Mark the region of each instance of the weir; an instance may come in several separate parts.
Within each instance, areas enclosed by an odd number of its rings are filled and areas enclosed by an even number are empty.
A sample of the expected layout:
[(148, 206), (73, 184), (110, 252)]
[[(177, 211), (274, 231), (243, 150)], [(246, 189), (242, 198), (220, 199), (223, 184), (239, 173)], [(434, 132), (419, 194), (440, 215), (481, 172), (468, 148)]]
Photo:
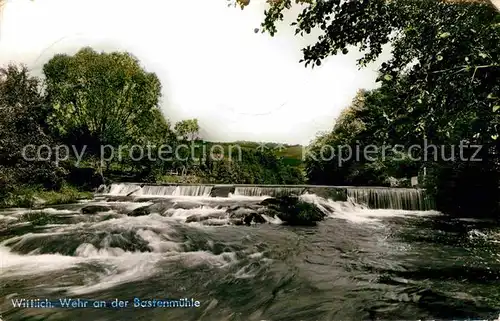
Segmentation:
[(235, 186), (235, 190), (234, 195), (249, 196), (270, 196), (274, 197), (282, 195), (302, 195), (305, 191), (305, 187), (267, 187), (255, 186), (247, 187)]
[(356, 188), (347, 188), (347, 196), (357, 203), (376, 209), (392, 209), (415, 210), (430, 210), (434, 209), (433, 201), (425, 195), (425, 190), (410, 188), (368, 188), (358, 187)]
[(137, 184), (111, 184), (109, 188), (109, 190), (107, 194), (113, 195), (128, 196), (132, 193), (136, 192), (141, 189), (141, 186)]
[(144, 196), (210, 196), (213, 186), (211, 185), (149, 185), (133, 183), (121, 183), (117, 184), (111, 184), (108, 194), (114, 196), (131, 196), (133, 197)]
[(129, 197), (133, 198), (152, 197), (187, 196), (210, 197), (225, 197), (238, 196), (257, 197), (291, 195), (315, 194), (321, 197), (338, 201), (345, 201), (350, 200), (358, 204), (374, 209), (426, 210), (434, 210), (434, 205), (423, 189), (411, 188), (367, 187), (345, 186), (292, 185), (246, 185), (242, 184), (224, 185), (201, 184), (197, 185), (170, 184), (113, 183), (105, 189), (101, 196)]

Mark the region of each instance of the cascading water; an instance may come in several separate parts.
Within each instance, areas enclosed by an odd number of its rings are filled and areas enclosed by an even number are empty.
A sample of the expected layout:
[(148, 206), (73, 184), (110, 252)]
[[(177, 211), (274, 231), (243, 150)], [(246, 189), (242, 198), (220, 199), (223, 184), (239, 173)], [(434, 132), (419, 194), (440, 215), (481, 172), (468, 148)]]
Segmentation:
[(173, 195), (177, 188), (177, 186), (148, 186), (146, 185), (141, 188), (137, 193), (134, 193), (134, 197), (139, 195), (144, 196), (160, 196)]
[(200, 185), (195, 185), (191, 186), (178, 186), (177, 188), (172, 195), (177, 196), (206, 196), (204, 197), (210, 196), (210, 193), (212, 189), (212, 186)]
[[(431, 199), (427, 197), (424, 190), (411, 188), (391, 188), (369, 187), (321, 187), (285, 186), (281, 187), (277, 186), (241, 186), (235, 185), (231, 193), (227, 184), (222, 187), (224, 190), (224, 197), (234, 196), (257, 197), (277, 197), (285, 195), (294, 195), (298, 196), (308, 193), (314, 193), (315, 188), (323, 189), (328, 188), (334, 190), (336, 195), (342, 195), (338, 192), (344, 191), (344, 201), (349, 199), (356, 203), (367, 207), (373, 209), (418, 210), (423, 211), (434, 209), (434, 205)], [(202, 196), (207, 197), (212, 195), (212, 191), (222, 188), (219, 186), (207, 185), (151, 185), (125, 184), (120, 183), (111, 185), (107, 194), (111, 196), (153, 197), (194, 196)]]
[(347, 196), (357, 203), (367, 206), (374, 209), (391, 209), (414, 210), (424, 211), (433, 209), (433, 202), (425, 195), (425, 191), (420, 189), (406, 188), (364, 188), (358, 187), (356, 188), (347, 188)]
[(134, 194), (134, 196), (209, 196), (212, 188), (211, 186), (197, 185), (191, 186), (144, 186), (141, 190)]
[(115, 196), (127, 196), (131, 194), (132, 193), (136, 192), (141, 189), (141, 185), (137, 184), (117, 183), (119, 184), (111, 184), (111, 185), (107, 194)]
[(114, 196), (130, 196), (137, 197), (141, 196), (146, 197), (178, 196), (209, 196), (213, 186), (207, 185), (194, 185), (190, 186), (178, 185), (179, 186), (171, 185), (145, 185), (141, 186), (137, 184), (112, 184), (107, 195)]
[(269, 196), (274, 197), (284, 195), (301, 195), (305, 192), (305, 188), (283, 187), (235, 187), (235, 191), (234, 195), (245, 196)]

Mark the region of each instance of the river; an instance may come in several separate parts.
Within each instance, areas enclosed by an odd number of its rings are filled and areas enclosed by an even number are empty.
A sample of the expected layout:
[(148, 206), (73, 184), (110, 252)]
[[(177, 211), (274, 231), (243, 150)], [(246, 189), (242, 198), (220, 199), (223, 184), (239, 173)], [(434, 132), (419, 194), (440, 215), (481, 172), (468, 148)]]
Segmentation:
[[(199, 189), (194, 193), (178, 193), (165, 187), (161, 192), (166, 202), (161, 211), (139, 216), (128, 216), (133, 210), (153, 203), (145, 193), (131, 200), (100, 198), (91, 201), (34, 210), (8, 209), (0, 212), (0, 319), (4, 321), (17, 320), (215, 320), (270, 320), (406, 320), (495, 319), (500, 313), (499, 277), (500, 273), (499, 228), (493, 222), (470, 219), (454, 219), (429, 210), (371, 209), (352, 200), (332, 201), (307, 192), (300, 197), (328, 212), (328, 218), (313, 227), (293, 227), (280, 224), (279, 220), (269, 220), (269, 224), (231, 225), (226, 213), (228, 208), (247, 208), (267, 198), (265, 191), (214, 197)], [(107, 307), (65, 308), (14, 308), (12, 303), (24, 299), (37, 299), (57, 302), (64, 298), (105, 301)], [(158, 307), (142, 308), (133, 306), (134, 298), (142, 300), (177, 300), (181, 298), (199, 302), (199, 307)], [(101, 210), (91, 214), (83, 214), (81, 209), (90, 205), (102, 206)], [(109, 306), (114, 299), (129, 301), (128, 307), (116, 308)], [(114, 195), (130, 194), (131, 186), (125, 191), (107, 192)], [(195, 221), (196, 216), (209, 219)]]

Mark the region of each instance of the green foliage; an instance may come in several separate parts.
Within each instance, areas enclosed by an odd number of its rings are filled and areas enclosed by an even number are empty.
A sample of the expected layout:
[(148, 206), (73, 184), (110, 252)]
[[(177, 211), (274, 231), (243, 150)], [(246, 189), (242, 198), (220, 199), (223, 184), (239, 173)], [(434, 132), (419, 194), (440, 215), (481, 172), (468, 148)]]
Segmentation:
[(174, 129), (178, 137), (182, 140), (195, 140), (199, 138), (199, 135), (200, 127), (197, 119), (189, 119), (187, 120), (182, 120), (175, 124)]
[(79, 200), (92, 198), (93, 194), (92, 192), (84, 192), (73, 186), (65, 184), (58, 190), (42, 190), (35, 193), (35, 197), (39, 198), (45, 201), (45, 205), (53, 205), (73, 203)]
[(43, 212), (37, 211), (31, 211), (21, 215), (20, 220), (21, 221), (25, 222), (29, 222), (34, 226), (43, 226), (48, 224), (52, 224), (59, 223), (57, 219), (53, 216), (49, 214)]
[(151, 118), (149, 124), (142, 124), (142, 131), (136, 140), (142, 144), (152, 143), (150, 144), (160, 144), (171, 141), (175, 140), (174, 134), (170, 128), (170, 123), (160, 109), (155, 108), (151, 112)]
[[(380, 143), (375, 140), (371, 127), (376, 125), (377, 119), (374, 115), (375, 107), (371, 104), (367, 105), (367, 102), (371, 103), (371, 93), (366, 91), (360, 91), (353, 100), (352, 104), (341, 113), (332, 131), (319, 136), (310, 144), (305, 162), (306, 170), (310, 183), (324, 185), (373, 185), (377, 186), (386, 185), (390, 176), (398, 176), (397, 170), (401, 165), (402, 161), (396, 161), (394, 156), (377, 148), (377, 153), (372, 154), (365, 158), (364, 149), (369, 150), (367, 146)], [(369, 110), (368, 116), (360, 117)]]
[(273, 152), (277, 157), (281, 159), (284, 164), (293, 168), (294, 171), (302, 171), (303, 165), (303, 146), (299, 145), (280, 144), (271, 142), (264, 143), (262, 142), (240, 141), (236, 141), (234, 142), (211, 142), (207, 144), (207, 148), (210, 148), (210, 146), (217, 145), (222, 147), (224, 151), (224, 155), (228, 155), (230, 151), (234, 152), (239, 149), (244, 150), (264, 151)]
[(50, 103), (47, 120), (54, 130), (64, 141), (74, 143), (78, 142), (80, 146), (87, 145), (88, 151), (96, 154), (100, 150), (98, 146), (110, 144), (114, 146), (142, 140), (144, 130), (152, 123), (158, 122), (159, 116), (157, 111), (161, 90), (161, 83), (155, 74), (146, 72), (140, 65), (138, 60), (128, 53), (113, 52), (109, 53), (99, 53), (89, 48), (84, 48), (73, 56), (61, 54), (54, 57), (43, 67), (46, 80), (46, 90)]
[[(60, 176), (65, 174), (62, 170), (56, 167), (55, 163), (50, 159), (42, 162), (26, 160), (23, 154), (24, 148), (29, 145), (39, 146), (43, 144), (53, 146), (53, 140), (47, 133), (44, 127), (44, 98), (41, 93), (39, 78), (29, 76), (26, 66), (20, 66), (11, 65), (0, 69), (0, 198), (10, 192), (16, 183), (30, 181), (34, 184), (42, 184), (48, 188), (56, 188), (60, 186), (61, 182)], [(32, 159), (35, 155), (35, 149), (26, 149), (25, 156)]]
[[(215, 161), (206, 155), (201, 147), (210, 148), (214, 143), (198, 141), (200, 128), (197, 119), (184, 120), (176, 124), (172, 130), (169, 122), (158, 108), (161, 86), (155, 74), (146, 72), (140, 65), (138, 60), (127, 52), (98, 53), (86, 47), (74, 55), (55, 55), (44, 67), (45, 83), (30, 75), (25, 67), (10, 65), (0, 71), (0, 207), (17, 206), (32, 207), (42, 203), (47, 205), (73, 202), (81, 197), (90, 195), (78, 190), (91, 190), (106, 181), (105, 176), (114, 180), (151, 182), (164, 181), (190, 183), (206, 182), (227, 183), (250, 182), (259, 183), (288, 184), (301, 183), (304, 177), (299, 169), (290, 166), (272, 151), (259, 152), (255, 149), (259, 144), (248, 142), (255, 148), (245, 150), (241, 159), (234, 154), (235, 161)], [(53, 154), (46, 160), (27, 160), (23, 155), (23, 147), (33, 145), (24, 156), (34, 158), (37, 146), (44, 145), (55, 147), (62, 144), (75, 148), (84, 155), (77, 168), (74, 157), (56, 163)], [(111, 160), (100, 165), (99, 158), (101, 150), (104, 145), (114, 146), (114, 154)], [(170, 149), (167, 160), (158, 157), (160, 147), (167, 144)], [(149, 155), (139, 155), (140, 150), (131, 150), (132, 145), (140, 145)], [(195, 148), (176, 148), (188, 140)], [(233, 146), (225, 145), (224, 155), (228, 155)], [(179, 158), (174, 157), (171, 152), (177, 150)]]
[[(315, 63), (333, 54), (346, 51), (348, 46), (356, 46), (366, 54), (359, 62), (362, 66), (378, 58), (383, 45), (390, 43), (393, 47), (391, 59), (382, 64), (380, 71), (381, 92), (389, 103), (385, 106), (384, 115), (392, 115), (388, 122), (390, 134), (395, 137), (404, 137), (414, 133), (429, 134), (442, 140), (454, 131), (456, 136), (467, 139), (477, 134), (490, 140), (498, 135), (497, 130), (498, 116), (495, 112), (499, 95), (498, 75), (500, 66), (498, 44), (500, 40), (499, 15), (490, 3), (474, 2), (445, 2), (436, 0), (360, 1), (345, 2), (333, 1), (312, 1), (306, 5), (294, 24), (298, 33), (309, 33), (314, 27), (324, 31), (317, 43), (303, 49), (305, 64)], [(291, 6), (291, 0), (271, 2), (262, 27), (273, 35), (276, 31), (275, 23), (283, 18), (282, 12)], [(445, 112), (454, 109), (454, 113)], [(418, 116), (421, 121), (414, 121)]]
[(242, 150), (241, 159), (236, 158), (232, 159), (224, 158), (217, 161), (209, 161), (208, 157), (202, 169), (207, 173), (209, 181), (219, 183), (248, 184), (299, 184), (303, 183), (303, 176), (299, 169), (288, 166), (279, 158), (274, 154), (270, 152), (251, 150)]
[[(297, 34), (309, 33), (314, 29), (321, 30), (317, 43), (303, 49), (303, 62), (307, 65), (320, 65), (323, 58), (339, 53), (347, 54), (350, 48), (357, 48), (365, 54), (358, 62), (362, 67), (379, 57), (384, 45), (390, 44), (392, 48), (391, 58), (382, 63), (379, 76), (380, 88), (364, 95), (363, 108), (357, 108), (359, 100), (343, 113), (332, 131), (316, 139), (310, 147), (312, 152), (306, 163), (308, 176), (312, 182), (362, 184), (382, 183), (390, 176), (414, 176), (424, 167), (430, 168), (426, 185), (438, 200), (438, 207), (448, 213), (463, 214), (472, 209), (466, 205), (479, 196), (485, 206), (480, 211), (490, 214), (498, 209), (498, 150), (500, 80), (500, 15), (489, 2), (473, 1), (406, 0), (390, 1), (378, 0), (370, 1), (357, 0), (348, 2), (332, 1), (312, 1), (302, 3), (303, 10), (293, 25)], [(336, 161), (345, 154), (335, 155), (332, 161), (316, 160), (321, 147), (326, 144), (333, 145), (401, 145), (406, 148), (413, 144), (422, 145), (425, 139), (428, 144), (443, 146), (460, 145), (460, 141), (483, 146), (482, 161), (476, 162), (458, 160), (458, 150), (453, 161), (442, 159), (441, 155), (431, 154), (424, 158), (422, 152), (411, 155), (420, 161), (412, 161), (406, 153), (396, 153), (382, 158), (378, 154), (374, 161), (345, 162), (341, 168)], [(283, 19), (283, 13), (293, 5), (290, 0), (270, 2), (262, 28), (273, 36), (276, 31), (276, 22)]]
[(48, 190), (39, 185), (25, 186), (13, 186), (10, 192), (4, 198), (0, 199), (0, 208), (15, 207), (31, 208), (43, 205), (46, 206), (73, 203), (82, 199), (88, 199), (92, 198), (93, 194), (92, 192), (83, 192), (71, 185), (63, 184), (61, 188)]
[(8, 193), (3, 196), (0, 203), (0, 208), (17, 207), (28, 208), (32, 208), (35, 204), (35, 197), (36, 191), (40, 189), (40, 186), (35, 187), (25, 186), (19, 187), (21, 186), (15, 186), (13, 183), (10, 188)]

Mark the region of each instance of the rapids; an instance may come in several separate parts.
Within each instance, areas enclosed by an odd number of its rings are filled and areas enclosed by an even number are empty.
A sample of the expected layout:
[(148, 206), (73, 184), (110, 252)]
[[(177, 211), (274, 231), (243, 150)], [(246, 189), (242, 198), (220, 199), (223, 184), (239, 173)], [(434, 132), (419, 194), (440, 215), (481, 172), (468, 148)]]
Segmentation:
[[(328, 216), (315, 227), (294, 227), (282, 225), (279, 219), (266, 218), (267, 223), (235, 226), (231, 224), (228, 209), (245, 210), (278, 192), (272, 188), (238, 187), (225, 197), (212, 197), (210, 186), (143, 186), (131, 184), (114, 184), (92, 201), (34, 210), (8, 209), (0, 212), (0, 308), (2, 320), (270, 320), (383, 320), (492, 318), (498, 316), (500, 300), (497, 282), (500, 275), (498, 234), (500, 230), (491, 222), (466, 219), (452, 219), (432, 210), (373, 209), (368, 198), (390, 201), (393, 208), (423, 201), (416, 191), (369, 191), (379, 196), (347, 190), (347, 201), (337, 201), (309, 193), (302, 187), (282, 189), (280, 193), (298, 194), (302, 200), (314, 204)], [(198, 308), (41, 308), (14, 308), (11, 300), (76, 298), (111, 302), (115, 298), (132, 301), (135, 297), (143, 299), (167, 299), (192, 298), (201, 302)], [(160, 198), (163, 205), (147, 215), (129, 216), (136, 209), (157, 203)], [(82, 208), (97, 204), (101, 210), (93, 214), (82, 214)], [(193, 216), (207, 218), (193, 221)]]

